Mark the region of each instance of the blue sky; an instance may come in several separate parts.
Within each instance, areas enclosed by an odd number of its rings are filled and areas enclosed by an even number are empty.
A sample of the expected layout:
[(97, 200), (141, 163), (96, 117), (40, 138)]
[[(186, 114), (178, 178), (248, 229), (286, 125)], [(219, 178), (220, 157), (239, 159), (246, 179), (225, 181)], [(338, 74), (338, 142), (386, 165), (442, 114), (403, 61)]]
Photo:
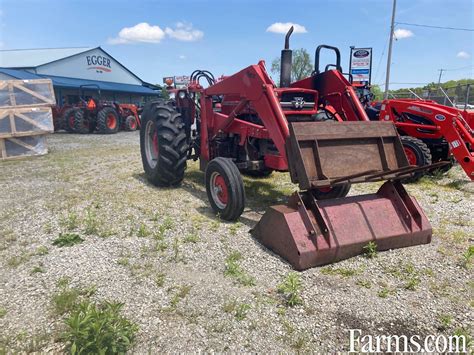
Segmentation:
[[(230, 74), (263, 58), (270, 67), (271, 60), (279, 55), (283, 42), (283, 34), (266, 31), (271, 24), (291, 22), (303, 26), (306, 32), (292, 35), (292, 49), (304, 47), (313, 53), (316, 46), (323, 43), (338, 46), (342, 53), (343, 68), (347, 70), (350, 46), (373, 47), (373, 83), (384, 83), (384, 77), (392, 0), (276, 1), (252, 1), (248, 0), (230, 1), (145, 1), (103, 0), (99, 1), (45, 0), (41, 1), (23, 0), (0, 0), (0, 44), (3, 49), (94, 46), (101, 46), (145, 81), (160, 82), (165, 75), (188, 75), (196, 68), (211, 70), (215, 75)], [(474, 78), (474, 32), (466, 32), (397, 25), (400, 37), (394, 44), (391, 83), (425, 83), (438, 80), (439, 68), (451, 69), (443, 74), (443, 80), (466, 78)], [(474, 2), (470, 0), (398, 0), (396, 21), (401, 22), (469, 28), (474, 28)], [(391, 88), (419, 85), (393, 84)]]

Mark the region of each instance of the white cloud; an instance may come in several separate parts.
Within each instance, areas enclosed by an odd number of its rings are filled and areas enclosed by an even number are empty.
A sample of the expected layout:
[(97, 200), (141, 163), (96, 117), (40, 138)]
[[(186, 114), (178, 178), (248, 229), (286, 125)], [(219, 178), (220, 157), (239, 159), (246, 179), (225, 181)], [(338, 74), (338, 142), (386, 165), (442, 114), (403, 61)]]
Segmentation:
[(179, 55), (179, 59), (183, 60), (187, 58), (186, 57), (185, 55)]
[(169, 37), (176, 39), (180, 41), (186, 41), (190, 42), (192, 41), (196, 41), (202, 38), (204, 34), (202, 31), (193, 28), (192, 24), (188, 23), (178, 22), (176, 25), (175, 29), (169, 28), (171, 27), (166, 27), (165, 32)]
[(405, 29), (399, 28), (394, 31), (394, 39), (398, 40), (401, 39), (412, 37), (414, 36), (414, 33), (412, 31)]
[(110, 44), (125, 44), (137, 42), (154, 43), (159, 43), (165, 36), (165, 32), (158, 26), (153, 26), (145, 22), (136, 25), (132, 27), (125, 27), (118, 33), (118, 37), (109, 39), (108, 42)]
[(461, 52), (458, 52), (456, 56), (459, 58), (464, 59), (468, 59), (470, 58), (470, 54), (464, 51), (459, 51)]
[(276, 22), (269, 26), (266, 30), (266, 32), (269, 32), (286, 34), (291, 27), (292, 25), (294, 28), (294, 33), (307, 33), (307, 31), (305, 27), (301, 25), (294, 23), (288, 22), (284, 23), (280, 22)]

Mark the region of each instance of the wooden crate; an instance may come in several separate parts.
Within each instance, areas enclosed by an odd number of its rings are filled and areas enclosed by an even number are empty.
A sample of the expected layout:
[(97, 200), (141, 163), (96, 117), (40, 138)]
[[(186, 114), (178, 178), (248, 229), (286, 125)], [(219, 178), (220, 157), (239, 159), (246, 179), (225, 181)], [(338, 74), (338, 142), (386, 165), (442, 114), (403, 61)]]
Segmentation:
[(56, 104), (52, 82), (50, 79), (37, 79), (35, 80), (14, 80), (0, 81), (0, 107), (11, 107), (40, 106), (50, 106)]
[(54, 132), (53, 118), (52, 115), (51, 108), (47, 107), (17, 107), (13, 108), (0, 108), (0, 138), (16, 137), (42, 134)]
[(16, 159), (29, 156), (35, 156), (47, 154), (48, 150), (47, 151), (46, 136), (44, 135), (34, 135), (36, 136), (18, 137), (4, 138), (0, 138), (0, 160), (5, 160)]

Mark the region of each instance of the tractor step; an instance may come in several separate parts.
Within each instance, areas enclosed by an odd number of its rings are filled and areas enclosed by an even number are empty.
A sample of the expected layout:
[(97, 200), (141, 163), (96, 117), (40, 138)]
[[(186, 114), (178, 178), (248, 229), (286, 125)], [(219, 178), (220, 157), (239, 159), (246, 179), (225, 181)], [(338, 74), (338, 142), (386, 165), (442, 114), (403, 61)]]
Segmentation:
[(416, 200), (409, 196), (400, 182), (386, 181), (376, 193), (329, 200), (317, 201), (310, 192), (295, 192), (290, 198), (288, 205), (278, 205), (270, 207), (252, 231), (252, 235), (264, 245), (285, 259), (297, 270), (303, 270), (312, 267), (327, 264), (355, 256), (362, 253), (369, 242), (375, 242), (379, 251), (430, 243), (433, 229)]

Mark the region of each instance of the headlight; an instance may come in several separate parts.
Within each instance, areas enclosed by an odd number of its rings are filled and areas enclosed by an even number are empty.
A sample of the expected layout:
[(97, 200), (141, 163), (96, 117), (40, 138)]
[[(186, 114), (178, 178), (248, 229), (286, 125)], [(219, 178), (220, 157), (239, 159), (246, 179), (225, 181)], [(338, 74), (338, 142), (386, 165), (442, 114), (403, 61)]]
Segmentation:
[(184, 99), (186, 96), (186, 92), (184, 91), (180, 91), (178, 95), (178, 96), (180, 99)]

